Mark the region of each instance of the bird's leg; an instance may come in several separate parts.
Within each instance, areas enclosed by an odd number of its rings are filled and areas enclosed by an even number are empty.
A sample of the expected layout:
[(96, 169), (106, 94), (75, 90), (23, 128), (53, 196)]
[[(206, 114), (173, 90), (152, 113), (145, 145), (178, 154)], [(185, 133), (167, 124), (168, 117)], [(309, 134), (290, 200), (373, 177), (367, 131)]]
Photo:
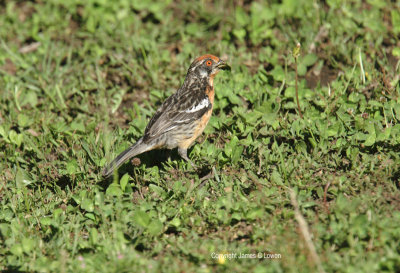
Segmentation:
[(195, 168), (196, 168), (196, 165), (188, 158), (187, 153), (187, 149), (183, 148), (178, 148), (178, 152), (180, 156), (188, 162), (189, 162), (192, 167)]

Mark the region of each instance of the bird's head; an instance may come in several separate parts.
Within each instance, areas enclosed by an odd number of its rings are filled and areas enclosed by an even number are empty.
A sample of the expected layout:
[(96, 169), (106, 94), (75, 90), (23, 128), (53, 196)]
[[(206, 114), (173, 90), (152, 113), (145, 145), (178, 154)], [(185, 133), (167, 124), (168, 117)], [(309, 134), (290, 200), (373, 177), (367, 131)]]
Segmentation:
[(212, 78), (221, 70), (231, 70), (230, 66), (226, 64), (226, 62), (217, 57), (213, 55), (208, 54), (197, 58), (193, 62), (190, 67), (187, 74), (198, 78)]

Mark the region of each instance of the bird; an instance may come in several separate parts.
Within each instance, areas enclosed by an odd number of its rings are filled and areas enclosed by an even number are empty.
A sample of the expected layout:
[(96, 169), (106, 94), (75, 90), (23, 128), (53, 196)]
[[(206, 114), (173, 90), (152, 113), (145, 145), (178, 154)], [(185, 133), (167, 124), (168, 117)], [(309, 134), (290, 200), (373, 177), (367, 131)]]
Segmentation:
[(131, 158), (148, 151), (156, 149), (171, 149), (178, 148), (179, 155), (193, 166), (195, 166), (187, 156), (187, 150), (204, 130), (211, 116), (214, 102), (214, 77), (222, 70), (231, 70), (230, 66), (220, 58), (210, 54), (206, 54), (195, 59), (190, 66), (183, 83), (177, 91), (165, 100), (152, 117), (145, 129), (143, 136), (134, 144), (125, 150), (120, 154), (110, 163), (105, 167), (102, 173), (103, 177), (108, 178), (113, 174), (115, 169), (119, 168), (124, 162)]

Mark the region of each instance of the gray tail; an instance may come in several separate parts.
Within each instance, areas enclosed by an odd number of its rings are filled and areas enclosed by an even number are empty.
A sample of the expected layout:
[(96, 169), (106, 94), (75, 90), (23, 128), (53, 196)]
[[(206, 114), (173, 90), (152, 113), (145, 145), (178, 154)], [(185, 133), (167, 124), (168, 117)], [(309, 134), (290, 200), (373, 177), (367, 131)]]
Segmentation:
[(111, 176), (116, 168), (117, 168), (121, 165), (127, 160), (137, 155), (147, 151), (151, 149), (151, 147), (143, 142), (142, 138), (140, 138), (136, 143), (124, 151), (120, 154), (104, 169), (102, 173), (103, 177), (107, 178)]

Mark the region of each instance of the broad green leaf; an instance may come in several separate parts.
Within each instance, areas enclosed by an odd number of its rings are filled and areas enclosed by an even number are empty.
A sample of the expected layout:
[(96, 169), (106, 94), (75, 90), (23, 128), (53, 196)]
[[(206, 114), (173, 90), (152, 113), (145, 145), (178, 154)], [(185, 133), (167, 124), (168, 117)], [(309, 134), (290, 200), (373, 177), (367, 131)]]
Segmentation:
[(22, 239), (22, 245), (23, 251), (27, 254), (29, 254), (32, 250), (33, 248), (34, 250), (35, 243), (34, 239), (25, 237), (25, 238)]
[(166, 193), (162, 188), (154, 184), (150, 184), (149, 187), (150, 190), (157, 193), (160, 197), (165, 197)]
[(17, 121), (18, 119), (18, 125), (21, 127), (25, 127), (30, 125), (31, 123), (32, 125), (32, 121), (27, 115), (23, 114), (18, 114)]
[(98, 232), (96, 228), (91, 228), (89, 233), (89, 237), (92, 244), (96, 245), (98, 241)]
[(85, 126), (82, 121), (76, 121), (74, 120), (70, 125), (70, 130), (73, 131), (81, 132), (85, 132)]
[(86, 197), (84, 198), (83, 199), (81, 203), (81, 208), (87, 211), (88, 212), (93, 212), (94, 208), (94, 204), (93, 200), (90, 199)]
[(14, 244), (12, 247), (11, 245), (10, 252), (13, 254), (17, 256), (21, 256), (23, 253), (23, 249), (21, 245), (22, 244)]
[(124, 174), (120, 180), (120, 184), (122, 191), (125, 191), (126, 185), (128, 184), (129, 180), (130, 177), (128, 173), (127, 173), (125, 174)]
[(107, 188), (106, 193), (106, 195), (116, 196), (120, 196), (124, 193), (123, 192), (119, 184), (113, 183)]
[(8, 137), (11, 142), (19, 147), (20, 146), (21, 146), (23, 139), (23, 135), (21, 134), (19, 134), (13, 130), (11, 130)]
[(175, 218), (171, 220), (170, 223), (172, 226), (179, 227), (181, 224), (181, 220), (179, 218)]
[(53, 223), (53, 219), (49, 217), (43, 217), (39, 219), (41, 220), (40, 221), (41, 225), (46, 226), (52, 225)]
[(369, 146), (371, 146), (375, 143), (376, 139), (376, 135), (374, 134), (369, 134), (366, 139), (364, 143), (364, 145)]
[(275, 170), (274, 170), (271, 175), (271, 180), (278, 185), (283, 185), (283, 181), (279, 172)]
[(133, 219), (136, 224), (142, 227), (146, 228), (148, 227), (150, 222), (150, 218), (148, 214), (146, 212), (139, 210), (137, 210), (134, 214)]
[(261, 218), (263, 216), (263, 212), (264, 213), (262, 208), (254, 208), (252, 209), (247, 213), (246, 218), (252, 220), (259, 218)]
[(16, 179), (16, 184), (17, 188), (21, 188), (26, 186), (34, 182), (30, 176), (27, 171), (26, 171), (20, 167), (18, 167), (18, 168), (15, 179)]
[(78, 169), (78, 165), (76, 159), (73, 159), (67, 163), (66, 168), (68, 174), (70, 175), (76, 173)]
[(400, 32), (400, 11), (395, 9), (391, 11), (392, 22), (393, 30), (393, 31), (395, 34), (399, 34)]
[(395, 47), (394, 49), (393, 47), (392, 54), (392, 55), (396, 57), (400, 57), (400, 47)]
[(301, 57), (301, 62), (304, 66), (309, 67), (307, 66), (312, 66), (318, 59), (318, 58), (315, 54), (311, 53), (306, 55), (302, 58)]
[(161, 233), (163, 229), (163, 225), (160, 220), (156, 219), (152, 221), (151, 221), (148, 227), (148, 230), (150, 234), (155, 236), (160, 234)]

